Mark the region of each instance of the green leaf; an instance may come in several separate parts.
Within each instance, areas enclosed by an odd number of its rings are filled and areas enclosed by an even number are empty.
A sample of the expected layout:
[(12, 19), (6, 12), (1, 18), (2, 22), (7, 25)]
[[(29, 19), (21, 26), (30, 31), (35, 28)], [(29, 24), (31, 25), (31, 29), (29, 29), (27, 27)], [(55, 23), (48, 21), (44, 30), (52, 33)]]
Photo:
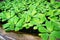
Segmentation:
[(56, 36), (55, 38), (53, 34), (50, 34), (49, 39), (50, 40), (56, 40)]
[(24, 22), (24, 18), (23, 18), (21, 19), (20, 19), (16, 25), (15, 30), (16, 31), (18, 31), (22, 29), (23, 27), (22, 26)]
[(25, 27), (27, 29), (31, 28), (30, 27), (28, 24), (29, 23), (26, 23), (22, 26)]
[(49, 39), (50, 40), (56, 40), (56, 38), (60, 38), (60, 31), (54, 31), (50, 34)]
[(56, 27), (55, 25), (54, 30), (59, 31), (60, 31), (60, 27), (58, 27), (55, 23)]
[(24, 26), (22, 27), (27, 27), (29, 25), (26, 23), (22, 25)]
[(35, 14), (37, 12), (35, 10), (36, 6), (31, 4), (30, 3), (29, 7), (31, 11), (34, 10), (33, 13), (34, 11), (36, 12), (32, 14)]
[(30, 22), (33, 24), (37, 24), (35, 25), (40, 24), (40, 19), (38, 18), (32, 18), (32, 20)]
[(45, 20), (46, 22), (46, 19), (45, 14), (40, 14), (40, 21), (42, 24)]
[(29, 23), (27, 23), (27, 25), (26, 29), (30, 29), (28, 28), (33, 27), (33, 24)]
[[(18, 24), (17, 23), (19, 19), (16, 15), (14, 18), (14, 24)], [(12, 18), (12, 20), (13, 20), (13, 19)]]
[(12, 18), (15, 14), (15, 12), (13, 11), (11, 11), (10, 15)]
[(53, 23), (54, 28), (55, 32), (57, 29), (59, 32), (60, 28), (60, 23), (55, 21), (51, 20)]
[(60, 38), (60, 31), (53, 31), (52, 33), (54, 37), (59, 38)]
[(9, 12), (4, 12), (4, 13), (6, 17), (6, 19), (9, 19), (11, 17)]
[(49, 40), (56, 40), (56, 38), (60, 38), (60, 31), (55, 31), (51, 32), (51, 33), (49, 37)]
[(5, 21), (9, 19), (15, 15), (14, 13), (10, 14), (12, 13), (8, 12), (5, 11), (1, 13), (2, 22), (3, 21)]
[(36, 10), (35, 9), (31, 11), (33, 12), (31, 14), (33, 17), (36, 13)]
[(10, 23), (16, 24), (18, 21), (19, 19), (16, 15), (7, 21)]
[(15, 27), (15, 31), (18, 31), (23, 28), (18, 27)]
[(31, 19), (31, 18), (27, 13), (25, 16), (25, 22), (29, 22)]
[(29, 23), (26, 23), (22, 26), (25, 27), (26, 29), (30, 29), (28, 28), (33, 27), (33, 24)]
[(60, 2), (56, 2), (54, 6), (55, 8), (59, 8), (60, 6)]
[(54, 16), (54, 10), (50, 10), (45, 14), (49, 16), (50, 14), (50, 17)]
[(42, 23), (46, 20), (45, 15), (46, 14), (42, 14), (38, 13), (32, 17), (39, 18), (40, 19), (40, 23)]
[(50, 18), (53, 19), (51, 20), (58, 21), (58, 17), (54, 16)]
[(49, 34), (47, 33), (43, 33), (38, 35), (41, 36), (42, 40), (48, 40)]
[(41, 25), (37, 25), (39, 26), (38, 29), (39, 32), (48, 32), (46, 28), (45, 28)]
[(55, 0), (50, 0), (51, 4), (54, 4), (55, 2)]
[(4, 29), (9, 27), (11, 25), (8, 23), (4, 24), (3, 27)]
[(6, 21), (6, 15), (3, 13), (0, 14), (1, 16), (2, 20), (3, 21), (1, 22)]
[(11, 29), (9, 30), (14, 30), (14, 28), (15, 28), (13, 23), (11, 23), (9, 27)]
[(45, 26), (46, 24), (46, 27), (49, 32), (53, 31), (54, 27), (53, 22), (51, 21), (46, 21)]

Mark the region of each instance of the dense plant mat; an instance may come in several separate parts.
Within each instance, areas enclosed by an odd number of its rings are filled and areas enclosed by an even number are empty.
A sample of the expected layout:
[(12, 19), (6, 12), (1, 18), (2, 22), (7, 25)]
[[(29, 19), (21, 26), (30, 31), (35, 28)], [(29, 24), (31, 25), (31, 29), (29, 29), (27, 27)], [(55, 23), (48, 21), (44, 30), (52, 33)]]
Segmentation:
[[(54, 0), (50, 0), (50, 1), (49, 0), (4, 0), (4, 1), (0, 2), (0, 22), (4, 23), (4, 24), (2, 25), (3, 27), (6, 31), (13, 31), (14, 30), (14, 31), (19, 31), (19, 30), (22, 30), (23, 28), (29, 29), (31, 27), (33, 28), (33, 30), (38, 30), (39, 31), (39, 34), (38, 35), (41, 36), (42, 40), (48, 40), (49, 39), (49, 40), (56, 40), (56, 38), (60, 38), (60, 2), (58, 2)], [(4, 23), (5, 22), (5, 23)], [(32, 31), (32, 30), (31, 31)]]

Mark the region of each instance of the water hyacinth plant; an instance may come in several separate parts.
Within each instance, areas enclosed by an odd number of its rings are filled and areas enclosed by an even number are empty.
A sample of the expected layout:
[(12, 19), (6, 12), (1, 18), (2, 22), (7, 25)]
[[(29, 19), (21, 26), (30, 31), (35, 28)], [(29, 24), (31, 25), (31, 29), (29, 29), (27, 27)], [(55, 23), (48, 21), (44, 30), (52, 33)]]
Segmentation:
[[(56, 38), (60, 38), (60, 2), (53, 0), (48, 1), (50, 0), (5, 0), (1, 2), (0, 3), (0, 22), (3, 22), (1, 23), (5, 22), (7, 22), (3, 24), (2, 27), (7, 31), (13, 31), (11, 30), (17, 31), (22, 30), (23, 28), (30, 29), (28, 28), (33, 27), (33, 30), (37, 30), (41, 33), (37, 34), (43, 39), (41, 40), (56, 40)], [(35, 25), (35, 26), (34, 27), (34, 25)]]

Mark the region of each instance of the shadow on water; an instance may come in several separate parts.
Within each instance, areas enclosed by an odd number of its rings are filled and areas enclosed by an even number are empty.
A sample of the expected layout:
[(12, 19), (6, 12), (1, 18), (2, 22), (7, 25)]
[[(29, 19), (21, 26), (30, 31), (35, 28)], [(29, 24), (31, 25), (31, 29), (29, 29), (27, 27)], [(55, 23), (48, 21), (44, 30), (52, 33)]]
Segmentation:
[(33, 30), (33, 27), (28, 28), (30, 29), (23, 28), (23, 29), (19, 31), (27, 34), (30, 34), (38, 36), (38, 32), (39, 34), (38, 30)]

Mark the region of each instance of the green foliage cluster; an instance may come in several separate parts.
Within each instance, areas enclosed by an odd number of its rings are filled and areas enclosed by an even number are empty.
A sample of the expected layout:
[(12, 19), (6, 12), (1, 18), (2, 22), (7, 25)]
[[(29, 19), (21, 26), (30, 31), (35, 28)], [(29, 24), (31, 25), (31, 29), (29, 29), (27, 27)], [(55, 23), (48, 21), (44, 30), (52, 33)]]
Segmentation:
[[(51, 1), (47, 0), (5, 0), (1, 2), (0, 3), (0, 11), (1, 9), (0, 16), (0, 22), (3, 22), (8, 21), (2, 25), (5, 30), (8, 31), (12, 31), (13, 30), (18, 31), (24, 28), (29, 29), (31, 27), (33, 27), (33, 30), (38, 30), (40, 32), (39, 35), (40, 37), (41, 35), (42, 40), (49, 40), (47, 39), (52, 40), (56, 40), (56, 38), (60, 38), (60, 2), (58, 2), (54, 0), (49, 0)], [(34, 25), (35, 25), (35, 26), (34, 27)]]

